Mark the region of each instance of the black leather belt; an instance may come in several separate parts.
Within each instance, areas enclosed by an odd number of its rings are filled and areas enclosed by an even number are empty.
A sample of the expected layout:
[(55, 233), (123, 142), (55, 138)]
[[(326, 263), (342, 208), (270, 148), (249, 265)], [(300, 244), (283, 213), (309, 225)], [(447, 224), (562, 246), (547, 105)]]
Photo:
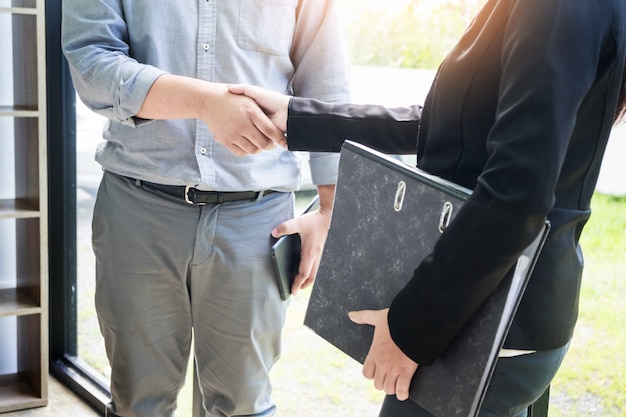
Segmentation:
[(217, 191), (207, 191), (199, 190), (190, 186), (174, 186), (157, 184), (144, 181), (140, 181), (141, 185), (148, 189), (155, 190), (184, 201), (189, 204), (194, 205), (219, 204), (226, 202), (249, 200), (259, 200), (265, 195), (271, 194), (277, 192), (273, 190), (259, 191), (225, 192)]

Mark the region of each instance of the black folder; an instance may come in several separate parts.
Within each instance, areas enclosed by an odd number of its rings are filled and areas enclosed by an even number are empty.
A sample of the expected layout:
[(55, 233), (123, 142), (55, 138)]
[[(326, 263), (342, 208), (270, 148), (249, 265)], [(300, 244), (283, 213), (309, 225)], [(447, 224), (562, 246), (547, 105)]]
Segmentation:
[[(388, 308), (394, 297), (404, 286), (421, 260), (429, 254), (438, 238), (469, 196), (471, 191), (357, 143), (346, 141), (342, 147), (332, 220), (324, 251), (303, 324), (362, 364), (367, 354), (374, 334), (371, 326), (353, 324), (346, 313), (352, 310)], [(515, 267), (464, 327), (441, 357), (431, 365), (419, 367), (411, 384), (410, 398), (436, 417), (473, 417), (477, 415), (503, 343), (549, 228), (547, 222), (544, 230), (520, 257)]]

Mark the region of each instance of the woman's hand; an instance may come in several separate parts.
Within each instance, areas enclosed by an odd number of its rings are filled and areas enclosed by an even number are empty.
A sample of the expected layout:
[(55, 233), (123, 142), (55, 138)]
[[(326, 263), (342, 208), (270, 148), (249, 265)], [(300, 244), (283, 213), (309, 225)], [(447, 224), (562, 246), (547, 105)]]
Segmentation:
[(418, 367), (417, 363), (412, 360), (401, 351), (391, 338), (388, 323), (388, 309), (381, 310), (365, 310), (348, 312), (350, 319), (357, 324), (367, 324), (375, 327), (373, 340), (363, 366), (363, 374), (366, 378), (374, 380), (374, 385), (377, 389), (382, 390), (388, 395), (396, 395), (399, 401), (403, 401), (409, 398), (409, 390), (411, 381)]

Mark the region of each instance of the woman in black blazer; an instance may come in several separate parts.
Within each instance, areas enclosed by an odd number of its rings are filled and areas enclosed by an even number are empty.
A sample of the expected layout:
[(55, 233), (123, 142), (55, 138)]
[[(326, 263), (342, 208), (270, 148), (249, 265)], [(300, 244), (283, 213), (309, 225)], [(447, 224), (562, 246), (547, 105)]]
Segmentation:
[(472, 194), (438, 242), (433, 252), (416, 269), (407, 286), (396, 296), (388, 311), (354, 313), (353, 321), (376, 325), (376, 335), (363, 373), (374, 380), (375, 386), (388, 394), (380, 416), (429, 416), (407, 399), (409, 382), (418, 365), (432, 364), (538, 233), (547, 218), (551, 223), (551, 231), (504, 345), (509, 357), (499, 361), (480, 416), (525, 416), (526, 409), (549, 385), (565, 353), (576, 323), (583, 262), (579, 238), (591, 213), (590, 204), (609, 134), (618, 112), (624, 116), (624, 62), (626, 50), (626, 1), (618, 0), (489, 0), (441, 65), (424, 106), (390, 109), (373, 105), (336, 105), (300, 98), (288, 98), (250, 87), (233, 87), (232, 91), (251, 95), (279, 127), (286, 131), (289, 150), (337, 151), (347, 138), (389, 153), (417, 152), (418, 167), (474, 190)]

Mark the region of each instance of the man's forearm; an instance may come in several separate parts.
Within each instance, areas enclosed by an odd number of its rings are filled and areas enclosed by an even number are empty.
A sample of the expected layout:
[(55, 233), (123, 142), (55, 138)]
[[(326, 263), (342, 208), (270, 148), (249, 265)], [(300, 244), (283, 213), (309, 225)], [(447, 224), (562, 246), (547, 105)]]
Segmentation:
[(168, 74), (163, 74), (154, 82), (136, 116), (140, 118), (165, 120), (176, 119), (200, 119), (206, 124), (216, 140), (224, 145), (233, 153), (239, 155), (253, 154), (265, 150), (271, 149), (284, 138), (283, 134), (267, 117), (253, 100), (247, 97), (230, 93), (226, 84), (213, 83), (192, 78)]
[(149, 91), (143, 104), (137, 116), (146, 119), (181, 119), (202, 118), (202, 109), (218, 101), (219, 96), (227, 93), (226, 85), (207, 82), (193, 78), (168, 74), (164, 74), (156, 80)]

